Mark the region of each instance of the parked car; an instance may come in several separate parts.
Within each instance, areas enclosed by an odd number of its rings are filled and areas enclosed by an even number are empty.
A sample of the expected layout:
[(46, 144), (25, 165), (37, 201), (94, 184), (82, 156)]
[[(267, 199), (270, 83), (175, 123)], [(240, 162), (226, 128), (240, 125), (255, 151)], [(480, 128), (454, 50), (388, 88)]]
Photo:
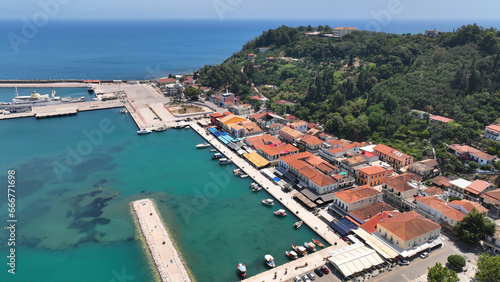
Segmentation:
[(322, 266), (321, 269), (322, 270), (324, 274), (329, 274), (329, 270), (326, 266)]
[(302, 280), (305, 282), (311, 282), (311, 281), (307, 275), (305, 273), (302, 277)]
[(400, 265), (409, 265), (409, 261), (405, 260), (399, 260), (398, 263)]
[(310, 279), (314, 281), (316, 278), (316, 277), (313, 273), (309, 272), (307, 274)]
[(295, 276), (294, 281), (295, 282), (303, 282), (301, 278), (299, 276)]
[(423, 259), (424, 259), (428, 257), (429, 255), (429, 253), (428, 252), (424, 252), (419, 256)]
[(324, 275), (321, 269), (319, 268), (318, 268), (313, 271), (320, 277), (322, 277)]

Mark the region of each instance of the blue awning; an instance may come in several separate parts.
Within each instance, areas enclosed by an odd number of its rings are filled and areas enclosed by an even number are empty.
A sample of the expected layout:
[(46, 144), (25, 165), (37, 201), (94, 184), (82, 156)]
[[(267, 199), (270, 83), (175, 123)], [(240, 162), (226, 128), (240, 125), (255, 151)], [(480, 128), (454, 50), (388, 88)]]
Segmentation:
[(356, 229), (358, 228), (358, 227), (346, 218), (342, 218), (344, 219), (336, 220), (330, 222), (330, 226), (334, 229), (342, 236), (344, 236)]

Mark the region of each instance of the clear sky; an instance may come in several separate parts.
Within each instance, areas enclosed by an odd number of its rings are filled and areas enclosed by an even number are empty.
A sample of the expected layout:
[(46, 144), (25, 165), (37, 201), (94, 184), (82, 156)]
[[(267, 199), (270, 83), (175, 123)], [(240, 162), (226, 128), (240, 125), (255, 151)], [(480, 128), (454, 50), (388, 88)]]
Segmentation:
[(390, 15), (392, 19), (499, 19), (500, 0), (483, 0), (475, 2), (468, 0), (318, 0), (314, 1), (300, 0), (159, 0), (3, 0), (0, 12), (0, 19), (25, 17), (29, 19), (36, 17), (43, 17), (44, 13), (50, 17), (63, 19), (70, 18), (152, 18), (175, 19), (181, 18), (192, 19), (250, 19), (255, 18), (278, 19), (289, 18), (298, 19), (303, 18), (307, 19), (318, 18), (326, 19), (333, 18), (372, 19), (378, 16)]

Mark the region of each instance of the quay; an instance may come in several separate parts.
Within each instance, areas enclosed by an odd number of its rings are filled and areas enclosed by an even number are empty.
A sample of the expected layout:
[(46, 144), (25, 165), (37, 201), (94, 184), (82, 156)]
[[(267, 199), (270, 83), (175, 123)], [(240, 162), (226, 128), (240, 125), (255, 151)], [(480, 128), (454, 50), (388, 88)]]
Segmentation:
[(266, 191), (287, 208), (292, 213), (299, 218), (322, 238), (330, 244), (333, 245), (337, 242), (337, 248), (341, 248), (347, 246), (347, 244), (328, 228), (327, 224), (303, 207), (293, 199), (291, 193), (286, 193), (282, 191), (280, 187), (272, 182), (264, 176), (255, 168), (236, 154), (196, 123), (192, 123), (191, 126), (197, 133), (205, 139), (221, 153), (223, 154), (257, 183), (266, 189)]
[(161, 219), (160, 218), (152, 200), (148, 199), (143, 199), (132, 202), (132, 206), (149, 250), (160, 277), (162, 281), (175, 282), (181, 281), (190, 282), (191, 278), (189, 277), (188, 272), (169, 236)]

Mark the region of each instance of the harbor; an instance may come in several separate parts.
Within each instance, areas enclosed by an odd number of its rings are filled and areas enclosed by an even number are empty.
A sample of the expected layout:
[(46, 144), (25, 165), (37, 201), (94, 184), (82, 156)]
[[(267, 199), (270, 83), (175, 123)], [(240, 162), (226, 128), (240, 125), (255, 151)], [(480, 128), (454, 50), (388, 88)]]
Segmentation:
[(185, 267), (160, 217), (153, 203), (149, 198), (132, 202), (132, 206), (149, 250), (155, 266), (162, 281), (167, 282), (178, 282), (176, 281), (190, 282), (191, 280)]

